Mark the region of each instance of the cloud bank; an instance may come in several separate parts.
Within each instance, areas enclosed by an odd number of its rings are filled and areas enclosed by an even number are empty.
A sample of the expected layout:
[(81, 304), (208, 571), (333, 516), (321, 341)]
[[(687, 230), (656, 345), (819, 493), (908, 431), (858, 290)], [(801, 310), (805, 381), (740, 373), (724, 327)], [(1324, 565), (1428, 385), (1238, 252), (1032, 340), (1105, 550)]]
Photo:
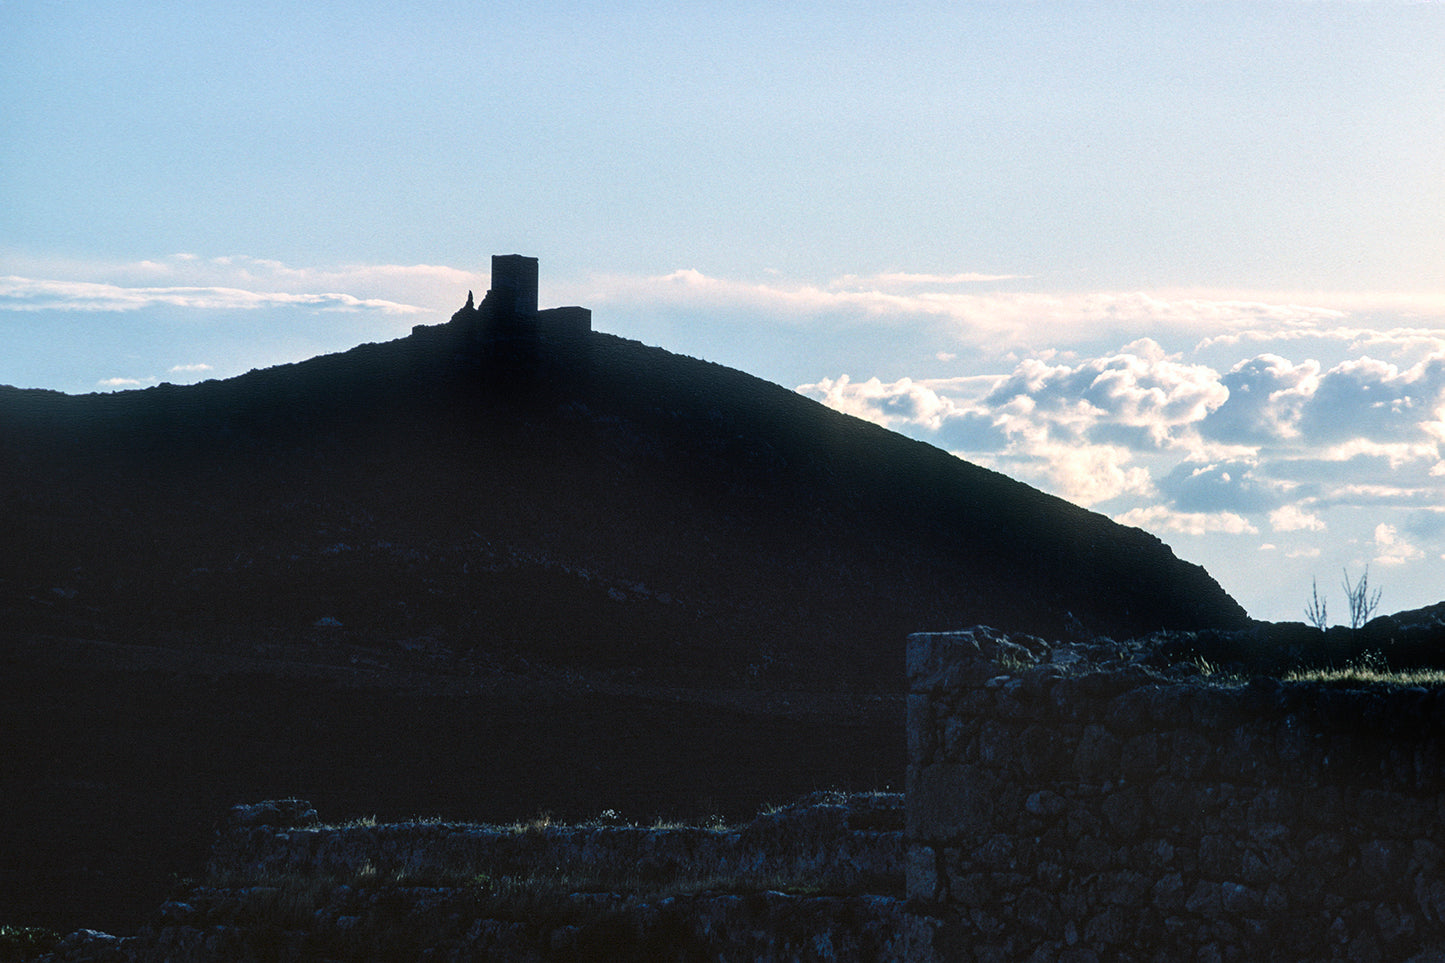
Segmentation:
[(993, 380), (915, 379), (853, 381), (846, 375), (799, 386), (800, 391), (842, 411), (897, 429), (926, 434), (965, 456), (1013, 466), (1051, 482), (1061, 495), (1093, 505), (1127, 492), (1150, 493), (1166, 506), (1182, 511), (1276, 511), (1310, 481), (1313, 500), (1339, 503), (1394, 496), (1413, 503), (1422, 489), (1445, 488), (1440, 446), (1445, 439), (1445, 352), (1404, 367), (1365, 356), (1326, 368), (1310, 358), (1296, 363), (1271, 352), (1242, 360), (1224, 372), (1165, 353), (1158, 343), (1145, 338), (1106, 355), (1062, 364), (1027, 358)]
[(1310, 304), (1245, 298), (1228, 293), (1115, 291), (969, 290), (982, 285), (1011, 286), (1046, 282), (1020, 275), (961, 272), (948, 275), (902, 272), (842, 276), (822, 283), (785, 283), (772, 278), (756, 281), (720, 278), (689, 268), (654, 276), (598, 275), (574, 289), (584, 303), (599, 306), (663, 306), (702, 311), (753, 311), (793, 323), (807, 319), (846, 318), (879, 321), (899, 326), (930, 325), (948, 333), (957, 343), (1007, 350), (1021, 348), (1032, 350), (1129, 331), (1173, 332), (1202, 341), (1208, 338), (1245, 340), (1266, 329), (1316, 332), (1346, 316), (1342, 310), (1326, 303)]

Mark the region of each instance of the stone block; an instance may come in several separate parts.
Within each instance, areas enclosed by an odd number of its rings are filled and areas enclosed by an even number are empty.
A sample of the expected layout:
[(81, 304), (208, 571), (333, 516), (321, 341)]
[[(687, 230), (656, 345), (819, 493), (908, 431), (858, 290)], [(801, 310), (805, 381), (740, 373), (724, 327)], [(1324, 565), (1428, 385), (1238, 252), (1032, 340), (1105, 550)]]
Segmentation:
[(1142, 793), (1138, 790), (1131, 787), (1120, 791), (1114, 792), (1105, 797), (1101, 805), (1106, 824), (1115, 837), (1127, 841), (1135, 839), (1144, 824), (1146, 813), (1146, 803)]
[(906, 727), (907, 731), (909, 759), (911, 763), (927, 761), (937, 749), (935, 733), (936, 729), (936, 718), (934, 702), (928, 694), (909, 694), (906, 701), (907, 711)]
[(1412, 868), (1434, 875), (1440, 866), (1445, 852), (1439, 844), (1428, 839), (1418, 839), (1412, 842)]
[(1069, 881), (1069, 874), (1065, 867), (1058, 863), (1050, 860), (1042, 860), (1035, 865), (1035, 877), (1039, 886), (1048, 891), (1055, 891), (1061, 888)]
[(914, 912), (904, 914), (903, 923), (904, 947), (905, 947), (904, 960), (908, 963), (933, 963), (946, 958), (937, 954), (935, 946), (935, 936), (942, 922), (932, 916)]
[(1050, 938), (1058, 938), (1061, 934), (1063, 918), (1055, 899), (1039, 889), (1029, 888), (1023, 890), (1018, 896), (1014, 908), (1015, 917), (1020, 924), (1030, 930)]
[(1379, 904), (1374, 911), (1374, 921), (1381, 939), (1388, 944), (1411, 940), (1416, 936), (1416, 921), (1414, 915), (1398, 904)]
[(1286, 879), (1294, 869), (1294, 861), (1288, 854), (1284, 846), (1278, 843), (1268, 843), (1263, 845), (1252, 845), (1242, 855), (1240, 860), (1242, 880), (1252, 885), (1263, 886)]
[(928, 692), (954, 687), (965, 677), (954, 671), (959, 666), (976, 664), (984, 659), (979, 639), (974, 630), (957, 632), (927, 632), (910, 634), (906, 643), (906, 663), (910, 690), (914, 692)]
[(1128, 914), (1122, 907), (1111, 906), (1090, 919), (1084, 930), (1084, 940), (1091, 945), (1118, 946), (1130, 941), (1133, 936)]
[(1392, 840), (1374, 839), (1360, 844), (1358, 870), (1365, 880), (1376, 886), (1386, 886), (1396, 883), (1404, 872), (1408, 861), (1408, 850), (1404, 844)]
[(914, 843), (908, 846), (905, 858), (905, 885), (908, 899), (927, 902), (936, 902), (943, 896), (937, 866), (937, 855), (934, 849), (928, 846)]
[(1151, 721), (1154, 689), (1150, 687), (1130, 690), (1120, 694), (1109, 702), (1104, 714), (1104, 723), (1121, 738), (1152, 731), (1153, 727)]
[(1015, 844), (1012, 836), (1005, 833), (994, 833), (975, 850), (975, 858), (979, 864), (993, 871), (1013, 870), (1016, 866), (1015, 855)]
[(945, 763), (926, 767), (913, 774), (909, 784), (908, 815), (908, 833), (911, 840), (923, 842), (937, 842), (962, 837), (976, 837), (984, 833), (994, 821), (998, 779), (974, 767)]
[(1148, 800), (1155, 819), (1159, 824), (1174, 828), (1179, 832), (1187, 833), (1199, 811), (1197, 797), (1191, 784), (1178, 780), (1165, 778), (1154, 782), (1148, 789)]
[(1178, 778), (1188, 780), (1201, 780), (1210, 775), (1210, 763), (1215, 750), (1211, 741), (1202, 734), (1193, 730), (1181, 729), (1174, 732), (1171, 740), (1169, 770), (1170, 774)]
[(1104, 781), (1116, 779), (1120, 775), (1122, 746), (1121, 740), (1102, 725), (1090, 724), (1085, 727), (1073, 759), (1073, 769), (1078, 778), (1087, 781)]
[(1258, 890), (1237, 882), (1226, 881), (1220, 885), (1221, 901), (1224, 912), (1233, 916), (1246, 916), (1256, 914), (1261, 910), (1263, 903), (1263, 896)]
[(1355, 805), (1358, 824), (1362, 830), (1400, 838), (1417, 838), (1428, 835), (1434, 827), (1434, 814), (1431, 808), (1418, 799), (1396, 792), (1388, 792), (1366, 788), (1357, 795)]
[(1114, 850), (1103, 840), (1094, 836), (1086, 836), (1077, 840), (1074, 852), (1074, 863), (1087, 872), (1097, 874), (1114, 867)]
[(1057, 793), (1050, 790), (1039, 790), (1028, 795), (1025, 804), (1026, 811), (1037, 816), (1050, 819), (1059, 817), (1064, 814), (1067, 808), (1067, 801)]
[(941, 760), (953, 762), (979, 762), (979, 746), (976, 740), (980, 728), (974, 719), (955, 715), (947, 718), (942, 727)]
[(1125, 869), (1120, 871), (1103, 874), (1098, 881), (1098, 900), (1106, 904), (1124, 907), (1138, 907), (1147, 905), (1147, 897), (1152, 889), (1149, 878), (1131, 869)]
[(1199, 841), (1199, 870), (1204, 876), (1217, 880), (1239, 876), (1242, 868), (1237, 844), (1230, 838), (1220, 835), (1205, 835)]
[(1132, 781), (1151, 780), (1159, 775), (1164, 766), (1168, 755), (1167, 738), (1160, 733), (1147, 733), (1128, 737), (1124, 743), (1121, 762), (1121, 771), (1124, 776)]
[(1216, 882), (1200, 881), (1194, 888), (1190, 895), (1185, 901), (1185, 908), (1187, 912), (1208, 918), (1214, 918), (1219, 916), (1223, 910), (1223, 901), (1221, 884)]
[(1152, 906), (1162, 912), (1168, 914), (1175, 913), (1184, 907), (1185, 900), (1185, 882), (1182, 874), (1175, 872), (1164, 875), (1154, 886), (1152, 894)]
[(994, 720), (985, 720), (978, 726), (977, 760), (981, 765), (997, 768), (1016, 761), (1018, 757), (1018, 749), (1012, 729), (1005, 724)]
[(968, 872), (949, 878), (949, 893), (952, 904), (968, 911), (970, 918), (977, 920), (979, 911), (983, 909), (995, 909), (1002, 904), (1000, 887), (996, 886), (990, 874), (979, 872)]
[(1015, 767), (1033, 782), (1052, 781), (1067, 775), (1072, 762), (1074, 744), (1078, 736), (1067, 727), (1036, 724), (1027, 727), (1019, 735), (1017, 742), (1018, 757), (1013, 761)]

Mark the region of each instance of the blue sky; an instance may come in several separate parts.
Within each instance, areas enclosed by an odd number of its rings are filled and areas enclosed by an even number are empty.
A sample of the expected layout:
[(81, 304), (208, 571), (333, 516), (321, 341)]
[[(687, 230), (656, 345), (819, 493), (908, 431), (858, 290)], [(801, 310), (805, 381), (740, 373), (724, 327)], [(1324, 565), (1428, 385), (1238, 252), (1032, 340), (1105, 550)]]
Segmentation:
[(520, 252), (542, 258), (542, 304), (587, 304), (599, 329), (741, 368), (1151, 531), (1206, 568), (1258, 618), (1299, 618), (1314, 575), (1341, 616), (1340, 570), (1369, 571), (1387, 612), (1445, 600), (1445, 80), (1445, 4), (1400, 2), (944, 3), (212, 3), (0, 0), (0, 383), (84, 393), (213, 379), (407, 333), (413, 324), (444, 320), (472, 290), (485, 291), (491, 253)]

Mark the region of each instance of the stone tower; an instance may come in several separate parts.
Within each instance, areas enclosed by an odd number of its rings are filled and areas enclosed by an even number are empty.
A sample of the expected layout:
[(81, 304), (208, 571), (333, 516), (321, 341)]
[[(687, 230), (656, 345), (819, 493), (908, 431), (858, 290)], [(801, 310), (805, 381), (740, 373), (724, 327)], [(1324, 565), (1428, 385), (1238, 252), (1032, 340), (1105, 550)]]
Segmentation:
[(530, 318), (538, 313), (538, 289), (539, 263), (537, 258), (511, 254), (512, 255), (492, 255), (492, 285), (490, 293), (500, 313), (509, 313), (518, 318)]
[(570, 306), (538, 310), (538, 258), (515, 254), (493, 255), (491, 287), (478, 304), (469, 290), (466, 304), (444, 325), (413, 327), (413, 335), (424, 338), (450, 336), (479, 347), (484, 355), (521, 362), (535, 360), (541, 352), (566, 353), (573, 357), (584, 357), (591, 328), (591, 312), (586, 307)]

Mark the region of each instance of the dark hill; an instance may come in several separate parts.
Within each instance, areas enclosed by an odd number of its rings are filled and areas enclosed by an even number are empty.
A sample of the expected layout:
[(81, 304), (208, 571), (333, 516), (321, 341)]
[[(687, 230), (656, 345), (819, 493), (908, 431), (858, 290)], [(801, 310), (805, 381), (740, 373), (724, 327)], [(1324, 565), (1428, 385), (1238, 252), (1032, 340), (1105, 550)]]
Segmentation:
[(599, 333), (537, 350), (487, 349), (443, 325), (400, 340), (205, 384), (90, 396), (0, 388), (0, 801), (0, 922), (125, 930), (158, 902), (170, 874), (196, 872), (211, 821), (231, 803), (296, 794), (335, 814), (513, 820), (545, 809), (576, 818), (614, 807), (637, 819), (671, 813), (750, 816), (757, 806), (817, 789), (901, 786), (903, 765), (902, 646), (908, 631), (982, 623), (1050, 635), (1243, 626), (1246, 615), (1201, 568), (1179, 561), (1159, 540), (739, 372)]
[(1125, 635), (1162, 628), (1237, 627), (1246, 615), (1201, 568), (1180, 561), (1156, 538), (739, 372), (596, 333), (588, 348), (529, 363), (471, 357), (433, 333), (201, 385), (82, 397), (9, 389), (0, 394), (0, 480), (7, 494), (0, 590), (9, 623), (37, 630), (136, 640), (177, 632), (238, 636), (304, 633), (321, 621), (368, 645), (426, 636), (456, 649), (668, 678), (765, 680), (825, 688), (865, 685), (896, 691), (901, 679), (899, 639), (918, 628), (979, 623), (1053, 635), (1074, 628)]

